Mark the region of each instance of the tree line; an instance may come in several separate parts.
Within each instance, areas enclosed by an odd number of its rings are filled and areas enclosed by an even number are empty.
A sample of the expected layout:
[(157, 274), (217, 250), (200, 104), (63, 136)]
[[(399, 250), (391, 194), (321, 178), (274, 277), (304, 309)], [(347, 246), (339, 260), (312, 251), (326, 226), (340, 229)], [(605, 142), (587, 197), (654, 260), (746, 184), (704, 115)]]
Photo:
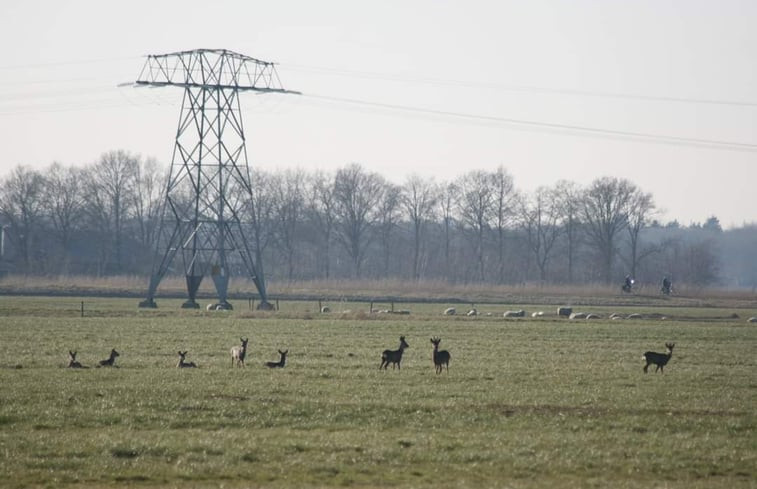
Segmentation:
[[(251, 246), (262, 255), (267, 281), (351, 278), (421, 280), (440, 280), (459, 283), (524, 284), (619, 283), (626, 274), (647, 282), (658, 282), (664, 274), (676, 281), (702, 285), (724, 284), (754, 287), (757, 282), (755, 259), (757, 229), (753, 225), (723, 232), (716, 217), (685, 227), (676, 222), (660, 223), (654, 197), (627, 179), (603, 176), (585, 185), (565, 180), (527, 192), (518, 189), (511, 174), (502, 166), (493, 171), (471, 170), (448, 182), (412, 174), (399, 185), (355, 162), (331, 172), (315, 170), (251, 171), (253, 197), (242, 219)], [(88, 274), (93, 275), (150, 274), (156, 248), (168, 168), (156, 161), (123, 151), (109, 151), (92, 164), (79, 167), (53, 163), (41, 172), (19, 164), (0, 183), (0, 220), (4, 233), (2, 272), (29, 274)]]

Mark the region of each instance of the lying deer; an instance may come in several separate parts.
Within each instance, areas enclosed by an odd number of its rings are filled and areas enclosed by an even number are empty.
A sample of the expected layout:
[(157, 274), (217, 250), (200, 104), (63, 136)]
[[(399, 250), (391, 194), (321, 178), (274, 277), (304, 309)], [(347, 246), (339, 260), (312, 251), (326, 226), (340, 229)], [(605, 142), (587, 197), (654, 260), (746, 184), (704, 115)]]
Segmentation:
[(400, 336), (400, 345), (398, 350), (384, 350), (382, 354), (382, 359), (381, 364), (379, 368), (387, 369), (390, 362), (393, 366), (393, 370), (395, 365), (400, 369), (400, 365), (404, 349), (409, 348), (409, 346), (406, 342), (404, 336)]
[(76, 361), (76, 357), (77, 353), (78, 352), (69, 350), (69, 356), (70, 360), (69, 361), (68, 368), (88, 368), (90, 367), (83, 366), (80, 362)]
[(658, 369), (663, 374), (663, 369), (670, 359), (671, 358), (674, 346), (674, 343), (666, 343), (667, 350), (666, 354), (649, 351), (643, 354), (643, 359), (647, 362), (643, 369), (644, 373), (647, 373), (647, 370), (650, 364), (655, 364), (656, 366), (655, 373)]
[(433, 355), (433, 360), (437, 374), (441, 373), (445, 364), (448, 374), (448, 369), (449, 363), (451, 356), (448, 351), (444, 350), (440, 351), (438, 349), (442, 338), (431, 338), (431, 342), (434, 346)]
[(244, 362), (246, 355), (248, 339), (244, 339), (240, 338), (241, 346), (236, 346), (232, 347), (230, 351), (231, 355), (232, 363), (232, 368), (236, 362), (237, 367), (244, 367)]
[(114, 349), (111, 350), (111, 351), (108, 359), (102, 360), (99, 362), (99, 366), (104, 367), (113, 367), (116, 357), (120, 356), (120, 354)]
[(188, 351), (178, 351), (179, 359), (179, 361), (177, 365), (177, 368), (195, 368), (198, 366), (193, 362), (186, 362), (185, 360), (186, 354), (187, 356)]
[(286, 359), (287, 353), (288, 355), (288, 350), (283, 351), (279, 350), (278, 351), (279, 355), (280, 353), (280, 358), (279, 362), (266, 362), (265, 365), (270, 368), (283, 368), (285, 365)]

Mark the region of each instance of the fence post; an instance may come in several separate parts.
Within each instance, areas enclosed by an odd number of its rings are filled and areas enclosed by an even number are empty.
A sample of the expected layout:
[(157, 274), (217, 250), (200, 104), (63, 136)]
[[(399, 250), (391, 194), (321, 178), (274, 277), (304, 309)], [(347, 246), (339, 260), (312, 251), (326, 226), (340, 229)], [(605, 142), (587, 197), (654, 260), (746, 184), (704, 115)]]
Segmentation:
[(374, 304), (372, 300), (370, 303), (370, 311), (369, 311), (372, 315), (373, 311), (373, 304)]
[(319, 313), (323, 312), (322, 305), (322, 301), (320, 298), (318, 301), (318, 311)]
[(276, 302), (276, 311), (279, 311), (279, 300), (277, 297)]
[(392, 301), (391, 304), (391, 311), (393, 314), (394, 310), (394, 301)]
[(83, 319), (84, 315), (84, 301), (81, 301), (81, 316)]

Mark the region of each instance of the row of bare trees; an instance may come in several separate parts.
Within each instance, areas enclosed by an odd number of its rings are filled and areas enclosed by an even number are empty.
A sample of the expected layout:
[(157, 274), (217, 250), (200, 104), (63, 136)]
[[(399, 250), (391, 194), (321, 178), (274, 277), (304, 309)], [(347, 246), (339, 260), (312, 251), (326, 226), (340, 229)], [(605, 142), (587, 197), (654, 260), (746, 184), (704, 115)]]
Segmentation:
[[(616, 282), (626, 273), (656, 281), (661, 273), (714, 283), (720, 279), (717, 233), (671, 225), (663, 227), (655, 221), (656, 208), (653, 197), (628, 180), (610, 177), (599, 178), (586, 185), (565, 181), (528, 192), (517, 190), (512, 176), (502, 166), (494, 171), (472, 170), (447, 183), (412, 174), (400, 186), (358, 164), (349, 164), (332, 173), (289, 170), (273, 173), (258, 171), (252, 173), (253, 199), (244, 218), (251, 246), (263, 260), (269, 281), (322, 278), (393, 278), (481, 283), (559, 283)], [(3, 264), (5, 270), (26, 273), (149, 274), (156, 242), (167, 169), (152, 160), (113, 150), (86, 167), (66, 167), (55, 162), (42, 173), (19, 165), (0, 181), (0, 216), (7, 242)]]

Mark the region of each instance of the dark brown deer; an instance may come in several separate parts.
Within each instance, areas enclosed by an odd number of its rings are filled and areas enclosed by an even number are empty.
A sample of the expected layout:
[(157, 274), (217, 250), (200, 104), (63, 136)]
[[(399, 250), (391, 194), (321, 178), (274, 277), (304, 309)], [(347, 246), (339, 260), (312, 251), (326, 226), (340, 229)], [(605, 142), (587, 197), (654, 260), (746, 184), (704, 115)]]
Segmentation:
[(643, 354), (643, 359), (647, 362), (643, 369), (644, 373), (647, 373), (647, 370), (650, 364), (655, 364), (656, 366), (655, 372), (659, 371), (664, 374), (663, 369), (670, 359), (672, 355), (673, 349), (675, 345), (674, 343), (666, 343), (667, 350), (666, 354), (649, 351)]
[(404, 349), (409, 348), (404, 336), (400, 336), (400, 345), (398, 350), (384, 350), (382, 354), (382, 359), (381, 364), (379, 368), (387, 369), (389, 364), (392, 364), (394, 370), (395, 364), (398, 369), (401, 369), (400, 365)]
[(287, 353), (288, 355), (288, 350), (283, 351), (279, 350), (278, 351), (279, 355), (280, 353), (280, 358), (279, 362), (266, 362), (265, 365), (270, 368), (283, 368), (285, 365), (286, 359)]
[(441, 373), (445, 364), (447, 372), (448, 373), (449, 362), (451, 357), (450, 353), (446, 350), (438, 351), (440, 341), (441, 343), (441, 338), (431, 338), (431, 342), (434, 346), (433, 355), (433, 360), (437, 374)]
[(179, 359), (179, 361), (177, 365), (177, 368), (195, 368), (198, 366), (193, 362), (186, 362), (185, 360), (186, 354), (187, 356), (188, 351), (178, 351)]
[(76, 359), (77, 352), (69, 350), (69, 356), (70, 360), (69, 361), (68, 368), (90, 368), (88, 367), (84, 366), (79, 362)]
[(232, 347), (230, 351), (231, 355), (232, 363), (232, 368), (236, 362), (237, 367), (244, 367), (244, 362), (246, 354), (248, 339), (244, 339), (240, 338), (241, 346)]
[(114, 349), (111, 350), (111, 351), (108, 359), (102, 360), (99, 362), (99, 366), (102, 367), (113, 367), (116, 357), (120, 356), (120, 354)]

